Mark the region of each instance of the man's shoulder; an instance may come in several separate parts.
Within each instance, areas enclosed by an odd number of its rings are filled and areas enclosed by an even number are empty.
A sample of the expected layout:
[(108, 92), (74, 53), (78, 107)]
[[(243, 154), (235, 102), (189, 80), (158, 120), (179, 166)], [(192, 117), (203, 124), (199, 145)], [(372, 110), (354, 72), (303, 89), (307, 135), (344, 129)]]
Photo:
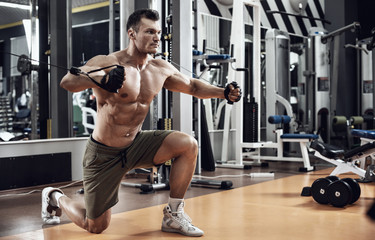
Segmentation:
[(155, 66), (159, 68), (172, 69), (172, 68), (171, 64), (166, 61), (167, 60), (159, 59), (152, 59), (148, 61), (148, 64)]
[(89, 60), (87, 63), (90, 65), (104, 66), (105, 65), (118, 64), (118, 60), (116, 56), (112, 54), (108, 54), (110, 55), (97, 55)]
[(166, 61), (162, 59), (156, 58), (151, 58), (147, 61), (150, 63), (155, 64), (162, 64), (166, 63)]

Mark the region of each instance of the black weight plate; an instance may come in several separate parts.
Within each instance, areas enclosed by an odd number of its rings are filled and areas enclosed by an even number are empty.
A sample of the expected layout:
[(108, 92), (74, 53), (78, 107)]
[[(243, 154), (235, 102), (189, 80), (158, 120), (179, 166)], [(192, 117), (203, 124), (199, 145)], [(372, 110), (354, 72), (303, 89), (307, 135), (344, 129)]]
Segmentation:
[(17, 70), (22, 73), (26, 72), (28, 68), (28, 64), (30, 60), (29, 59), (26, 55), (22, 54), (24, 55), (19, 56), (19, 58), (17, 62)]
[(314, 200), (319, 203), (322, 204), (328, 204), (329, 202), (329, 201), (326, 194), (326, 189), (329, 184), (333, 182), (329, 179), (325, 178), (320, 178), (316, 180), (315, 180), (312, 185), (311, 188), (311, 194)]
[(356, 180), (351, 178), (345, 178), (341, 180), (349, 184), (352, 189), (353, 195), (351, 201), (350, 200), (349, 204), (352, 204), (356, 202), (359, 198), (361, 194), (361, 190), (360, 186)]
[(335, 175), (330, 175), (325, 178), (332, 180), (331, 181), (333, 182), (341, 179)]
[(329, 201), (329, 203), (336, 207), (343, 207), (350, 203), (352, 199), (353, 193), (352, 195), (352, 190), (349, 184), (343, 181), (339, 180), (332, 183), (327, 186), (327, 198)]

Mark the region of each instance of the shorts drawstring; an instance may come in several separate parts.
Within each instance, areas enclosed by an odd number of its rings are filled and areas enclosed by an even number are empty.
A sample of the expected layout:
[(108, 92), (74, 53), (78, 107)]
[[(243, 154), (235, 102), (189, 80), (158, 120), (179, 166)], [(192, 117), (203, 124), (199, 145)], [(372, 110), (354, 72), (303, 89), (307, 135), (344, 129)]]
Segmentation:
[(120, 152), (121, 156), (122, 168), (126, 167), (125, 166), (126, 160), (127, 160), (126, 156), (127, 152), (127, 149), (125, 149), (125, 150)]

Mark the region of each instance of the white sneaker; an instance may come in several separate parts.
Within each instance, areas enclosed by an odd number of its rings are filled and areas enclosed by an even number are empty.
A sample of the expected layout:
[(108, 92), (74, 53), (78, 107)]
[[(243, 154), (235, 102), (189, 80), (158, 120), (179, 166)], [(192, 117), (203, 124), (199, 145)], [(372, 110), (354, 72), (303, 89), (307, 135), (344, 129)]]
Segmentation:
[(42, 206), (41, 215), (42, 219), (45, 224), (59, 224), (60, 222), (60, 217), (62, 214), (62, 212), (60, 208), (56, 206), (52, 206), (50, 203), (50, 194), (55, 191), (60, 191), (63, 195), (63, 193), (60, 189), (51, 187), (48, 187), (43, 189), (42, 194)]
[(173, 212), (169, 205), (166, 206), (163, 211), (164, 215), (162, 223), (162, 231), (167, 232), (179, 233), (187, 236), (198, 237), (202, 236), (204, 233), (203, 231), (191, 224), (191, 220), (189, 216), (184, 212), (184, 202), (182, 202), (178, 207), (176, 212)]

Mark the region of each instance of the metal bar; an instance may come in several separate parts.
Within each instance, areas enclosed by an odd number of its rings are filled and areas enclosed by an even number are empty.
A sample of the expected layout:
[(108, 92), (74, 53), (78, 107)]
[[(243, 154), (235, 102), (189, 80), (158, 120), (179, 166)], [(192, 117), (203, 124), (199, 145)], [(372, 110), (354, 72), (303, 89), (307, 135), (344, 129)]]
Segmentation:
[[(37, 139), (38, 137), (37, 131), (38, 125), (38, 105), (39, 101), (38, 80), (38, 72), (32, 71), (30, 75), (31, 79), (31, 92), (32, 96), (31, 117), (31, 132), (30, 139)], [(39, 60), (39, 36), (37, 36), (38, 32), (39, 26), (37, 26), (37, 20), (38, 12), (37, 8), (38, 4), (38, 0), (31, 0), (31, 12), (30, 16), (31, 20), (31, 35), (30, 54), (33, 59)]]
[[(375, 50), (374, 50), (375, 48), (373, 48), (372, 51), (372, 74), (373, 90), (373, 112), (375, 112)], [(375, 117), (374, 119), (374, 126), (375, 124)], [(375, 35), (372, 37), (375, 38)]]
[(67, 72), (63, 68), (67, 69), (67, 66), (71, 66), (72, 53), (71, 52), (71, 0), (64, 1), (54, 0), (50, 0), (50, 21), (51, 37), (50, 41), (51, 53), (50, 57), (51, 65), (59, 66), (62, 68), (50, 68), (50, 76), (53, 81), (51, 81), (51, 89), (50, 96), (51, 100), (50, 104), (51, 114), (52, 138), (71, 137), (73, 136), (72, 98), (72, 94), (59, 86), (59, 82)]
[[(172, 51), (173, 49), (172, 61), (178, 64), (179, 69), (181, 73), (191, 77), (192, 54), (191, 50), (192, 46), (192, 40), (191, 36), (192, 32), (192, 5), (190, 1), (173, 1), (172, 8), (173, 19), (172, 24)], [(192, 133), (192, 96), (181, 93), (173, 92), (173, 104), (172, 108), (173, 128), (191, 135)], [(188, 51), (185, 49), (191, 49)]]
[(129, 42), (126, 28), (127, 20), (130, 14), (134, 11), (135, 7), (134, 5), (135, 5), (134, 0), (130, 0), (128, 1), (119, 1), (120, 3), (120, 49), (125, 49), (127, 46)]
[[(42, 139), (50, 138), (51, 134), (48, 127), (48, 121), (50, 121), (50, 87), (48, 70), (49, 66), (45, 64), (39, 64), (39, 73), (38, 71), (39, 79), (39, 84), (38, 88), (39, 94), (39, 115), (40, 133), (39, 137)], [(49, 50), (48, 39), (48, 0), (39, 0), (38, 3), (39, 30), (39, 60), (48, 63), (48, 57), (45, 51)]]
[[(253, 22), (253, 74), (253, 84), (254, 82), (253, 90), (255, 100), (259, 105), (260, 107), (261, 99), (261, 63), (260, 65), (261, 59), (261, 16), (260, 12), (261, 10), (259, 1), (253, 4), (253, 13), (254, 17)], [(258, 133), (258, 140), (256, 141), (260, 141), (260, 136), (261, 122), (260, 118), (261, 114), (260, 113), (261, 111), (259, 107), (258, 112), (258, 124), (257, 128), (259, 132)]]
[(110, 53), (114, 52), (115, 38), (115, 17), (114, 4), (114, 0), (110, 0), (109, 9), (109, 53)]
[(337, 101), (338, 91), (338, 72), (339, 66), (340, 46), (340, 37), (338, 36), (334, 38), (333, 55), (333, 64), (332, 71), (330, 92), (331, 96), (330, 98), (331, 100), (330, 113), (332, 119), (336, 114)]
[(267, 10), (266, 13), (268, 14), (272, 14), (276, 13), (281, 14), (292, 16), (299, 18), (305, 18), (315, 20), (322, 21), (324, 23), (331, 24), (331, 22), (327, 20), (319, 18), (317, 18), (301, 15), (295, 14), (279, 11), (275, 11)]
[(336, 30), (326, 35), (321, 38), (321, 42), (324, 44), (327, 43), (328, 39), (332, 38), (348, 30), (352, 29), (356, 30), (360, 28), (360, 24), (359, 22), (355, 22), (342, 28)]

